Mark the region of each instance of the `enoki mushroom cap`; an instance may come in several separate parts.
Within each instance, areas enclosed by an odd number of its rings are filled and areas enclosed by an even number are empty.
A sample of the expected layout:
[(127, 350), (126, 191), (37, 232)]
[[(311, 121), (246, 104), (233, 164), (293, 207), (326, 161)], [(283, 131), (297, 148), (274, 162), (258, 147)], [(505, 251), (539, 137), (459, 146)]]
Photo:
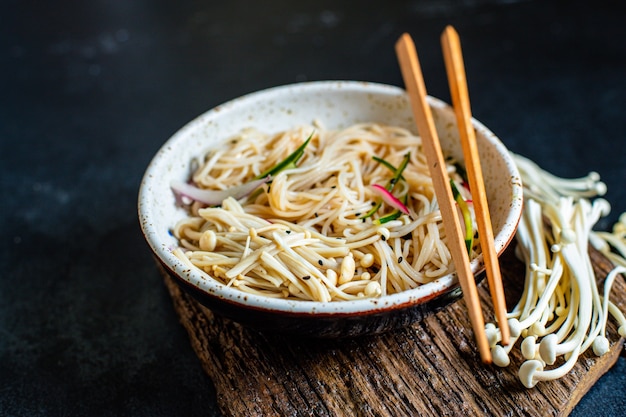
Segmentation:
[(527, 336), (522, 342), (520, 347), (522, 354), (525, 359), (530, 360), (535, 359), (537, 351), (536, 336)]
[[(597, 207), (600, 211), (602, 217), (604, 217), (610, 214), (611, 210), (611, 205), (609, 201), (603, 198), (597, 198), (597, 199), (593, 201), (593, 205)], [(606, 193), (606, 186), (604, 183), (600, 183), (599, 190), (602, 191), (597, 194), (602, 195)]]
[(594, 189), (597, 194), (597, 195), (602, 196), (606, 194), (607, 190), (607, 185), (603, 182), (597, 182), (594, 187)]
[(597, 336), (594, 340), (592, 346), (593, 351), (597, 356), (601, 356), (608, 352), (610, 347), (610, 344), (608, 340), (605, 336)]
[(507, 352), (505, 348), (500, 345), (494, 345), (491, 349), (492, 359), (493, 363), (497, 366), (502, 367), (507, 367), (510, 363), (510, 359)]
[(521, 334), (523, 329), (522, 328), (518, 319), (516, 318), (510, 318), (508, 321), (509, 328), (510, 332), (510, 336), (514, 338), (518, 338)]
[(544, 337), (541, 341), (539, 345), (539, 352), (543, 361), (547, 364), (552, 365), (556, 360), (557, 352), (558, 336), (553, 333)]
[(496, 326), (492, 323), (487, 323), (485, 326), (485, 332), (488, 342), (489, 346), (492, 347), (496, 345), (499, 342), (500, 338), (500, 333)]
[(531, 388), (536, 385), (537, 381), (534, 377), (537, 372), (543, 371), (544, 367), (543, 363), (538, 360), (528, 360), (523, 363), (520, 367), (518, 374), (519, 378), (523, 385), (527, 388)]

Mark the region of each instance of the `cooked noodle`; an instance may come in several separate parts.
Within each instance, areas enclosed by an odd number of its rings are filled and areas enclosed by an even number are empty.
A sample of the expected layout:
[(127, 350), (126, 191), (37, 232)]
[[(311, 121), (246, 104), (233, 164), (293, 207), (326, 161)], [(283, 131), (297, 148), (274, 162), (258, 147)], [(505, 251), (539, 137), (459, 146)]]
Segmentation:
[[(226, 146), (209, 153), (192, 176), (192, 181), (200, 188), (225, 190), (249, 181), (285, 159), (314, 132), (296, 167), (279, 172), (266, 184), (246, 198), (238, 201), (231, 197), (223, 201), (221, 207), (204, 207), (197, 202), (190, 205), (190, 216), (177, 224), (173, 231), (182, 246), (173, 252), (187, 263), (197, 267), (216, 280), (246, 292), (271, 297), (321, 301), (348, 300), (385, 295), (411, 289), (449, 273), (452, 266), (441, 219), (420, 138), (401, 128), (374, 124), (359, 124), (340, 130), (326, 130), (318, 126), (305, 126), (272, 135), (249, 129), (228, 141)], [(384, 203), (372, 217), (364, 217), (380, 199), (371, 189), (372, 184), (386, 184), (394, 174), (390, 168), (373, 159), (375, 155), (397, 168), (408, 153), (410, 161), (392, 192), (397, 196), (408, 194), (406, 203), (409, 213), (380, 225), (377, 221), (396, 209)], [(460, 182), (451, 163), (448, 170)]]

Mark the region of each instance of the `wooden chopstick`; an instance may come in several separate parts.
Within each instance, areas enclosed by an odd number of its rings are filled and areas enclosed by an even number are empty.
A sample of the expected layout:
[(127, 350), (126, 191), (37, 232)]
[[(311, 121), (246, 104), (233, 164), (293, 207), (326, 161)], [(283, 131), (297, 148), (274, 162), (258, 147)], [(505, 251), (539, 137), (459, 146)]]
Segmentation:
[(419, 133), (422, 138), (422, 143), (432, 179), (450, 249), (469, 314), (481, 358), (484, 363), (492, 363), (492, 357), (485, 331), (485, 326), (475, 281), (470, 268), (469, 258), (450, 186), (445, 162), (432, 116), (431, 110), (426, 100), (426, 91), (422, 73), (414, 43), (410, 36), (405, 33), (400, 37), (395, 46), (406, 89), (408, 93)]
[(441, 37), (441, 41), (449, 84), (465, 161), (465, 165), (472, 197), (479, 234), (479, 240), (482, 251), (488, 281), (497, 321), (501, 332), (502, 344), (509, 345), (510, 332), (508, 324), (506, 304), (498, 259), (494, 244), (494, 238), (486, 195), (481, 166), (472, 119), (468, 89), (459, 35), (452, 26), (447, 26)]

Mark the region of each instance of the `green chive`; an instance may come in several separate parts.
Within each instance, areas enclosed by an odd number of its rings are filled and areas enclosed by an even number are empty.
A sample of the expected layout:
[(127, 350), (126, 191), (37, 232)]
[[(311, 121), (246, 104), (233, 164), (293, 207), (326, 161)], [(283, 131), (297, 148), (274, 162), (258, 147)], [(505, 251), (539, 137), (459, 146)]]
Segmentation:
[(256, 179), (264, 178), (268, 176), (273, 176), (285, 169), (295, 168), (297, 163), (301, 158), (304, 154), (304, 150), (310, 141), (313, 136), (314, 132), (312, 132), (310, 136), (306, 139), (304, 143), (282, 161), (266, 171), (256, 177)]
[(470, 211), (468, 206), (466, 202), (461, 195), (453, 180), (450, 180), (450, 184), (452, 189), (453, 196), (458, 205), (461, 210), (464, 222), (465, 230), (465, 241), (468, 252), (470, 255), (473, 244), (473, 234), (472, 221)]
[[(374, 224), (381, 225), (393, 220), (395, 220), (401, 216), (402, 212), (400, 210), (396, 210), (390, 214), (373, 221)], [(408, 194), (403, 195), (403, 202), (406, 206), (408, 199)]]
[[(382, 158), (378, 157), (374, 155), (372, 158), (374, 161), (378, 162), (389, 169), (390, 170), (395, 174), (397, 170), (397, 168), (395, 167), (389, 162)], [(404, 180), (404, 177), (400, 176), (401, 179)]]
[(374, 224), (381, 225), (398, 218), (402, 215), (402, 211), (396, 210), (395, 211), (388, 215), (382, 217), (373, 221)]
[[(391, 192), (393, 190), (399, 179), (403, 179), (402, 174), (406, 168), (410, 159), (410, 152), (404, 156), (403, 160), (398, 168), (395, 168), (392, 164), (385, 160), (376, 156), (371, 156), (374, 160), (382, 164), (388, 168), (393, 171), (394, 175), (389, 181), (386, 187), (387, 191)], [(370, 217), (374, 215), (378, 210), (382, 204), (382, 201), (378, 201), (374, 207), (365, 214), (362, 218), (365, 219)], [(396, 219), (401, 215), (393, 213), (387, 217), (394, 215), (395, 217), (385, 220), (385, 222)], [(382, 218), (375, 223), (383, 224), (379, 222), (384, 219)], [(406, 195), (405, 198), (406, 201)]]
[(393, 177), (390, 181), (389, 186), (388, 184), (387, 190), (391, 192), (395, 186), (395, 185), (401, 177), (403, 172), (406, 168), (410, 159), (410, 152), (405, 155), (405, 156), (401, 164), (396, 170)]

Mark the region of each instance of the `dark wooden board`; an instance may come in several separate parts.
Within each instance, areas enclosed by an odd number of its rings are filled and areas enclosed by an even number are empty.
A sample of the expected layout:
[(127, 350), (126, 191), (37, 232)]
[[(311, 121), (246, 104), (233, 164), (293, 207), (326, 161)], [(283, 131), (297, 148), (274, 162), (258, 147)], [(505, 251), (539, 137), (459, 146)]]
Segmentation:
[[(220, 408), (225, 416), (446, 416), (455, 415), (472, 416), (566, 416), (595, 382), (615, 363), (623, 348), (623, 340), (617, 333), (617, 327), (611, 320), (607, 327), (612, 349), (599, 359), (589, 350), (583, 355), (570, 373), (557, 381), (543, 382), (531, 389), (524, 388), (517, 378), (517, 370), (522, 359), (517, 345), (513, 350), (511, 367), (503, 368), (483, 365), (476, 349), (464, 302), (460, 301), (408, 328), (379, 335), (342, 340), (305, 340), (277, 334), (262, 334), (215, 315), (181, 290), (168, 276), (164, 277), (181, 322), (189, 334), (192, 346), (216, 388)], [(510, 249), (500, 258), (508, 306), (514, 306), (523, 285), (523, 265), (516, 260)], [(612, 299), (623, 311), (626, 304), (626, 285), (621, 278), (615, 281)], [(612, 266), (602, 255), (592, 250), (591, 254), (597, 276), (603, 278)], [(488, 287), (484, 281), (479, 288), (487, 320), (492, 320)]]

